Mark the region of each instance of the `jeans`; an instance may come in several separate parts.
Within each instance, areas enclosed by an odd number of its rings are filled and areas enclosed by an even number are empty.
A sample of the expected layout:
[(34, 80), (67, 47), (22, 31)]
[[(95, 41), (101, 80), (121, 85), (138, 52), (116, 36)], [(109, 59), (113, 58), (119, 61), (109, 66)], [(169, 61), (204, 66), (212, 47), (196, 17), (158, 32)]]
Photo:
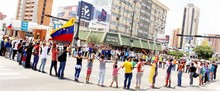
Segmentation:
[(13, 50), (12, 60), (14, 60), (15, 55), (17, 54), (17, 50)]
[(13, 51), (13, 48), (11, 46), (9, 49), (9, 59), (11, 59)]
[(64, 77), (64, 73), (66, 62), (65, 60), (64, 62), (60, 62), (60, 64), (58, 72), (58, 76), (59, 78), (63, 78)]
[(214, 71), (214, 81), (216, 78), (216, 71)]
[(56, 76), (57, 74), (57, 61), (53, 61), (51, 62), (50, 71), (50, 76), (52, 73), (52, 69), (54, 66), (55, 74)]
[(139, 86), (140, 86), (142, 77), (143, 76), (143, 72), (137, 72), (136, 79), (136, 85)]
[(124, 56), (121, 56), (121, 61), (124, 61)]
[(21, 58), (21, 53), (18, 53), (17, 56), (17, 62), (19, 62), (20, 64)]
[(182, 73), (184, 72), (180, 71), (178, 73), (178, 86), (181, 86), (182, 78)]
[(174, 64), (172, 68), (172, 70), (174, 70), (175, 72), (176, 68), (176, 64)]
[(40, 71), (44, 72), (44, 68), (46, 64), (46, 60), (48, 59), (44, 58), (41, 60), (41, 66), (40, 64), (39, 71)]
[[(128, 87), (126, 88), (129, 89), (131, 84), (132, 74), (133, 73), (125, 73), (124, 88)], [(127, 82), (128, 80), (128, 84), (127, 86)]]
[(75, 67), (75, 80), (78, 80), (81, 70), (82, 65), (80, 68), (79, 65), (76, 65), (79, 67)]
[(32, 66), (35, 71), (38, 63), (39, 57), (39, 56), (40, 55), (34, 55), (34, 60)]
[(194, 84), (193, 83), (193, 78), (194, 72), (192, 73), (190, 73), (190, 85)]
[(98, 84), (100, 85), (100, 81), (102, 86), (104, 83), (105, 73), (105, 69), (100, 70), (102, 69), (100, 69), (99, 74)]

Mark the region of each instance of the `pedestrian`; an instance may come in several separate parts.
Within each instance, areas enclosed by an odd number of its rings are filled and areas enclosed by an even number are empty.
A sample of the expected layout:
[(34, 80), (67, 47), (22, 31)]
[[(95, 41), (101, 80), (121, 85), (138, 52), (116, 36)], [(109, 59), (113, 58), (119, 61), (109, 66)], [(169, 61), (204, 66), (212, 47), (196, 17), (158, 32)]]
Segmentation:
[(136, 64), (137, 69), (136, 80), (136, 89), (140, 89), (141, 81), (143, 75), (144, 69), (144, 61), (143, 63), (140, 57), (138, 60), (137, 66)]
[(22, 60), (22, 64), (24, 68), (26, 64), (27, 52), (27, 48), (24, 48), (23, 53)]
[(171, 68), (175, 71), (176, 70), (177, 60), (175, 57), (173, 61), (173, 67)]
[(18, 49), (19, 40), (13, 40), (12, 45), (13, 51), (12, 60), (14, 60), (16, 53), (17, 55), (17, 49), (18, 51), (17, 47)]
[(3, 56), (4, 56), (4, 52), (5, 46), (4, 47), (5, 41), (4, 42), (5, 38), (6, 37), (2, 37), (1, 41), (1, 45), (0, 48), (1, 46), (0, 55)]
[(27, 48), (27, 56), (25, 68), (30, 68), (31, 67), (30, 64), (31, 66), (30, 62), (32, 54), (33, 48), (33, 43), (29, 43), (29, 46)]
[(63, 50), (59, 50), (59, 53), (58, 60), (60, 63), (59, 69), (58, 72), (58, 78), (60, 79), (64, 79), (64, 72), (66, 64), (67, 58), (67, 46), (65, 46), (64, 45)]
[(56, 46), (55, 42), (52, 47), (52, 57), (50, 69), (50, 75), (52, 75), (52, 68), (54, 68), (55, 74), (55, 76), (59, 75), (57, 73), (57, 56), (59, 52), (57, 47)]
[(202, 62), (200, 62), (199, 71), (198, 70), (199, 76), (199, 86), (203, 85), (204, 84), (204, 80), (203, 82), (205, 72), (204, 65)]
[(189, 74), (190, 78), (190, 85), (193, 85), (193, 78), (196, 76), (194, 76), (196, 73), (196, 66), (195, 68), (194, 63), (191, 63), (191, 65), (189, 69), (190, 75)]
[(44, 68), (46, 64), (47, 59), (47, 55), (48, 51), (47, 53), (49, 47), (45, 44), (47, 43), (43, 43), (43, 46), (41, 48), (41, 64), (39, 68), (39, 72), (46, 73), (44, 70)]
[(174, 67), (172, 61), (174, 60), (172, 59), (169, 60), (167, 66), (168, 64), (168, 68), (166, 74), (167, 72), (166, 78), (166, 82), (165, 86), (167, 87), (171, 87), (171, 71), (173, 67)]
[(78, 81), (82, 67), (82, 60), (84, 59), (88, 59), (85, 57), (83, 57), (81, 51), (80, 53), (79, 51), (78, 56), (75, 57), (75, 56), (72, 57), (76, 58), (75, 72), (75, 76), (74, 74), (75, 78), (75, 81), (79, 82), (79, 79)]
[(213, 72), (214, 78), (215, 81), (216, 79), (216, 74), (218, 66), (214, 60), (213, 62), (213, 66), (215, 67), (214, 70), (214, 74)]
[(208, 79), (209, 71), (208, 65), (209, 65), (207, 61), (205, 64), (205, 78), (204, 83), (210, 82), (209, 81), (209, 77)]
[(131, 57), (129, 57), (128, 56), (127, 61), (124, 62), (122, 66), (122, 68), (125, 68), (125, 74), (124, 85), (124, 89), (130, 89), (131, 82), (132, 78), (132, 72), (133, 68), (131, 60)]
[(23, 48), (23, 44), (22, 39), (18, 45), (18, 50), (17, 61), (19, 64), (20, 65), (21, 65), (21, 61), (22, 57), (23, 53), (22, 55)]
[[(100, 62), (99, 69), (99, 76), (98, 85), (100, 86), (104, 86), (104, 82), (106, 69), (106, 61), (103, 59), (106, 57), (102, 56), (101, 55), (101, 59), (98, 61)], [(101, 84), (100, 85), (100, 83), (101, 83)]]
[(88, 85), (92, 71), (94, 59), (95, 59), (95, 54), (92, 54), (92, 56), (88, 61), (87, 69), (86, 82)]
[(39, 47), (40, 43), (38, 42), (37, 42), (34, 47), (33, 50), (34, 60), (33, 58), (32, 68), (33, 70), (37, 70), (37, 67), (36, 69), (38, 62), (39, 58), (39, 54), (40, 46)]
[(112, 87), (113, 83), (116, 82), (116, 88), (118, 88), (118, 72), (120, 68), (120, 66), (118, 69), (117, 62), (114, 62), (113, 66), (113, 70), (112, 75), (113, 77), (110, 87)]
[(6, 50), (5, 51), (5, 58), (10, 58), (10, 53), (11, 45), (9, 37), (8, 39), (6, 39), (5, 43), (6, 41), (5, 46)]
[(211, 66), (210, 72), (210, 76), (208, 77), (210, 77), (210, 81), (213, 81), (214, 76), (214, 72), (215, 66), (213, 64), (215, 63), (211, 64), (212, 68)]
[(183, 62), (179, 62), (181, 63), (178, 65), (178, 81), (177, 82), (179, 83), (176, 85), (181, 87), (182, 85), (182, 76), (184, 67), (184, 63)]
[(155, 55), (153, 58), (152, 56), (152, 60), (154, 60), (152, 64), (149, 65), (151, 66), (149, 78), (149, 82), (151, 86), (149, 87), (154, 88), (155, 88), (156, 77), (158, 73), (157, 72), (157, 67), (158, 69), (157, 65), (157, 61), (153, 59), (155, 59)]
[(191, 60), (189, 59), (186, 64), (186, 68), (185, 73), (189, 73), (189, 69), (191, 62)]

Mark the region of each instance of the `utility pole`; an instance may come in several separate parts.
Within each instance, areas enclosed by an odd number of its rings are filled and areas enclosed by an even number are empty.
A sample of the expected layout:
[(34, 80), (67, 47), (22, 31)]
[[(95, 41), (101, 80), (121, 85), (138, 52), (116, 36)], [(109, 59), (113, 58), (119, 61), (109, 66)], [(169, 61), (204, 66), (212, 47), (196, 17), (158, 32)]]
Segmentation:
[(80, 25), (81, 19), (82, 7), (83, 3), (82, 5), (82, 0), (80, 2), (80, 6), (78, 6), (79, 10), (79, 13), (78, 24), (75, 36), (74, 37), (74, 44), (76, 48), (77, 46), (77, 42), (79, 38), (78, 35), (79, 35)]
[(131, 28), (130, 35), (130, 39), (129, 43), (130, 41), (129, 45), (131, 48), (131, 45), (133, 41), (132, 37), (133, 29), (134, 18), (135, 12), (136, 4), (138, 0), (134, 0), (134, 8), (132, 16)]

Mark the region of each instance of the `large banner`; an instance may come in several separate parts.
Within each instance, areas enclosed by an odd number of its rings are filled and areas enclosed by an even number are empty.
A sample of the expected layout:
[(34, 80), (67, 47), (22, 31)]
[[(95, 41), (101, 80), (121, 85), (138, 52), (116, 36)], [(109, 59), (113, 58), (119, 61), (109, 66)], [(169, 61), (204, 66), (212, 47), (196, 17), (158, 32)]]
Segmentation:
[[(93, 5), (89, 3), (82, 1), (80, 2), (79, 2), (78, 6), (79, 6), (77, 14), (79, 17), (80, 13), (80, 8), (81, 10), (81, 19), (84, 19), (90, 21), (92, 17), (93, 13)], [(81, 5), (82, 5), (82, 6), (81, 7)]]
[[(60, 7), (59, 6), (58, 11), (57, 17), (68, 19), (70, 19), (76, 16), (77, 12), (77, 6), (62, 6), (64, 7)], [(55, 19), (54, 21), (56, 21)]]

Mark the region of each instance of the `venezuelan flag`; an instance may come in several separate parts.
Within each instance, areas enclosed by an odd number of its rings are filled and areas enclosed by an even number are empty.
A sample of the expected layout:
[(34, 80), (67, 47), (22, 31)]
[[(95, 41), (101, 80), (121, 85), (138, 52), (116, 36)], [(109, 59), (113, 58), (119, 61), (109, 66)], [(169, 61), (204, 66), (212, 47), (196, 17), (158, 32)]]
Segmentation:
[(52, 40), (59, 41), (68, 42), (72, 42), (73, 37), (74, 33), (74, 24), (76, 20), (76, 18), (73, 18), (71, 19), (64, 25), (60, 28), (53, 30), (50, 31), (50, 35), (52, 38)]

